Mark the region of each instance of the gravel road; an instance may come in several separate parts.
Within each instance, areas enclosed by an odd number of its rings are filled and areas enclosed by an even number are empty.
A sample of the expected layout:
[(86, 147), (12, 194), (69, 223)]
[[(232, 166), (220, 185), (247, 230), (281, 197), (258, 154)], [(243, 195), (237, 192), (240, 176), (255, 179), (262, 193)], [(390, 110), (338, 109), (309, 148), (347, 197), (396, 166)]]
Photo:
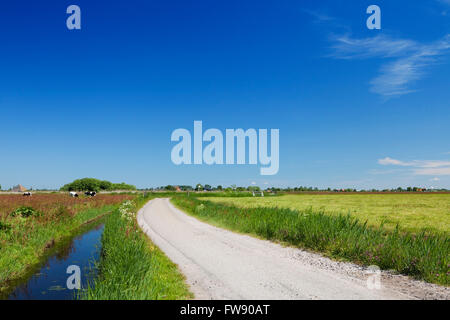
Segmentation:
[[(278, 244), (225, 230), (202, 222), (186, 214), (172, 205), (168, 199), (154, 199), (145, 205), (138, 213), (138, 221), (140, 226), (157, 246), (174, 262), (178, 265), (196, 299), (343, 299), (450, 299), (450, 288), (430, 284), (403, 276), (383, 271), (378, 276), (367, 269), (354, 264), (334, 261), (318, 254), (291, 247), (284, 247)], [(368, 277), (372, 279), (380, 278), (381, 288), (368, 288), (367, 281)]]

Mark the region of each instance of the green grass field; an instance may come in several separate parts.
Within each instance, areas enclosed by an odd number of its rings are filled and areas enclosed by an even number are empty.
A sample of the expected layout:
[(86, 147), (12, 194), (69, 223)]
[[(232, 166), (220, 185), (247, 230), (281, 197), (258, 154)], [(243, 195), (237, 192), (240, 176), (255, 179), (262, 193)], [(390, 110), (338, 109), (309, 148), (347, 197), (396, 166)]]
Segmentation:
[(349, 213), (362, 222), (367, 221), (370, 226), (379, 226), (384, 220), (384, 228), (392, 230), (398, 223), (401, 230), (416, 232), (424, 228), (434, 231), (450, 233), (450, 194), (327, 194), (321, 195), (297, 194), (295, 195), (267, 196), (263, 197), (241, 197), (237, 198), (225, 197), (206, 197), (201, 199), (245, 208), (268, 207), (286, 208), (296, 210), (303, 210), (311, 208), (315, 211), (323, 211), (327, 214), (333, 215)]

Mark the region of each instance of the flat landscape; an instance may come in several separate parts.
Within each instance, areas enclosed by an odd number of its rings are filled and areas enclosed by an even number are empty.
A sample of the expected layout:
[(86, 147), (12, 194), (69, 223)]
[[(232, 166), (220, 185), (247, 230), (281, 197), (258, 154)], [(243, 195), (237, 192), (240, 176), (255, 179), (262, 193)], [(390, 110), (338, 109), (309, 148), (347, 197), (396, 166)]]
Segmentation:
[(277, 196), (253, 197), (204, 197), (199, 199), (246, 208), (266, 207), (273, 208), (284, 208), (303, 211), (310, 208), (314, 211), (322, 211), (328, 215), (350, 214), (362, 222), (368, 221), (368, 225), (379, 227), (384, 221), (384, 227), (391, 230), (398, 224), (401, 229), (416, 232), (425, 228), (436, 232), (450, 232), (450, 194), (432, 194), (428, 193), (420, 194), (347, 194), (340, 193), (336, 194), (289, 194)]
[[(68, 258), (75, 259), (77, 238), (81, 233), (89, 240), (87, 226), (103, 218), (97, 245), (87, 242), (84, 246), (93, 250), (98, 246), (95, 268), (84, 274), (83, 285), (75, 298), (84, 299), (239, 299), (449, 299), (449, 238), (450, 194), (344, 194), (288, 194), (252, 196), (252, 192), (173, 192), (99, 193), (65, 192), (17, 194), (0, 194), (0, 298), (25, 297), (42, 298), (51, 290), (61, 290), (60, 297), (52, 291), (52, 295), (58, 298), (70, 297), (64, 284), (36, 287), (33, 280), (43, 276), (33, 271), (49, 266), (48, 261), (59, 261), (66, 269)], [(383, 289), (379, 291), (367, 290), (368, 266), (379, 267)], [(75, 241), (66, 249), (58, 249), (66, 240)], [(60, 275), (62, 270), (50, 269), (51, 274)], [(87, 264), (91, 259), (89, 253), (83, 258)], [(96, 278), (88, 278), (91, 271)]]

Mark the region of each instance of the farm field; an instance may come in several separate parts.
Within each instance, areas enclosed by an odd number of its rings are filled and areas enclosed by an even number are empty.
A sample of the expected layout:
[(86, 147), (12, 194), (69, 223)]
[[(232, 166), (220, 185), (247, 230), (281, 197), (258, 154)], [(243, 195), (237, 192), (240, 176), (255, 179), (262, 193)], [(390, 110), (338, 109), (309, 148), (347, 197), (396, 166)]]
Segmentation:
[(361, 222), (367, 221), (369, 225), (378, 227), (384, 222), (384, 228), (392, 230), (398, 225), (401, 230), (417, 232), (424, 228), (433, 231), (450, 233), (450, 194), (326, 194), (298, 194), (294, 195), (288, 195), (257, 197), (199, 197), (199, 199), (245, 208), (269, 207), (267, 208), (284, 208), (302, 211), (311, 208), (315, 211), (322, 211), (329, 215), (349, 214), (355, 217)]
[(112, 211), (119, 204), (126, 200), (135, 197), (127, 194), (101, 195), (92, 198), (82, 196), (74, 199), (67, 194), (56, 193), (52, 194), (41, 194), (37, 193), (29, 197), (15, 194), (0, 195), (0, 294), (8, 288), (10, 283), (22, 277), (35, 265), (39, 263), (46, 250), (52, 247), (58, 240), (69, 236), (78, 228), (84, 224)]

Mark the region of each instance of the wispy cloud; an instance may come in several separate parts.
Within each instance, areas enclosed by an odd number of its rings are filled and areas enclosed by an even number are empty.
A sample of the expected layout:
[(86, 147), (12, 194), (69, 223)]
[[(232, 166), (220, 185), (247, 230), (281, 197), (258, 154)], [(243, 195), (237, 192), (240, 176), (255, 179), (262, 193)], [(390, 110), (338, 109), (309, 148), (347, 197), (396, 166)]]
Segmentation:
[(391, 157), (385, 157), (387, 158), (379, 159), (378, 162), (379, 164), (384, 165), (392, 165), (407, 166), (411, 166), (411, 162), (406, 162), (390, 158)]
[(303, 13), (304, 12), (308, 14), (314, 18), (314, 22), (319, 23), (324, 22), (328, 22), (336, 19), (324, 13), (312, 10), (307, 9), (303, 9)]
[(395, 159), (388, 157), (378, 160), (378, 163), (382, 165), (390, 165), (408, 167), (412, 167), (412, 172), (416, 175), (430, 175), (437, 176), (446, 175), (450, 175), (450, 161), (444, 160), (422, 160), (404, 161)]
[(446, 5), (450, 5), (450, 0), (438, 0), (438, 2), (439, 2)]
[(386, 170), (372, 169), (368, 171), (369, 174), (374, 175), (385, 175), (389, 174), (398, 173), (402, 171), (404, 169), (392, 169)]
[(357, 58), (361, 59), (379, 57), (385, 58), (394, 57), (399, 57), (417, 50), (418, 44), (412, 40), (402, 39), (393, 39), (384, 35), (379, 35), (374, 37), (361, 39), (353, 38), (347, 35), (340, 36), (335, 36), (331, 39), (334, 43), (332, 46), (335, 52), (332, 56), (342, 59), (352, 59)]
[(450, 34), (447, 34), (445, 37), (430, 44), (422, 44), (412, 40), (406, 39), (396, 39), (383, 35), (361, 39), (353, 38), (347, 35), (332, 38), (333, 45), (332, 46), (333, 52), (331, 56), (338, 59), (367, 59), (372, 58), (391, 59), (381, 66), (379, 75), (370, 82), (371, 86), (371, 91), (386, 97), (400, 96), (415, 91), (410, 88), (411, 84), (420, 79), (425, 73), (425, 69), (438, 61), (438, 57), (450, 52)]
[[(436, 1), (446, 7), (450, 7), (450, 0), (438, 0)], [(445, 10), (441, 12), (442, 17), (443, 16), (445, 16), (449, 15), (449, 14), (448, 10)]]
[(450, 175), (450, 167), (444, 167), (442, 168), (434, 168), (418, 169), (414, 170), (414, 174), (419, 175), (436, 175), (440, 176), (445, 175)]

